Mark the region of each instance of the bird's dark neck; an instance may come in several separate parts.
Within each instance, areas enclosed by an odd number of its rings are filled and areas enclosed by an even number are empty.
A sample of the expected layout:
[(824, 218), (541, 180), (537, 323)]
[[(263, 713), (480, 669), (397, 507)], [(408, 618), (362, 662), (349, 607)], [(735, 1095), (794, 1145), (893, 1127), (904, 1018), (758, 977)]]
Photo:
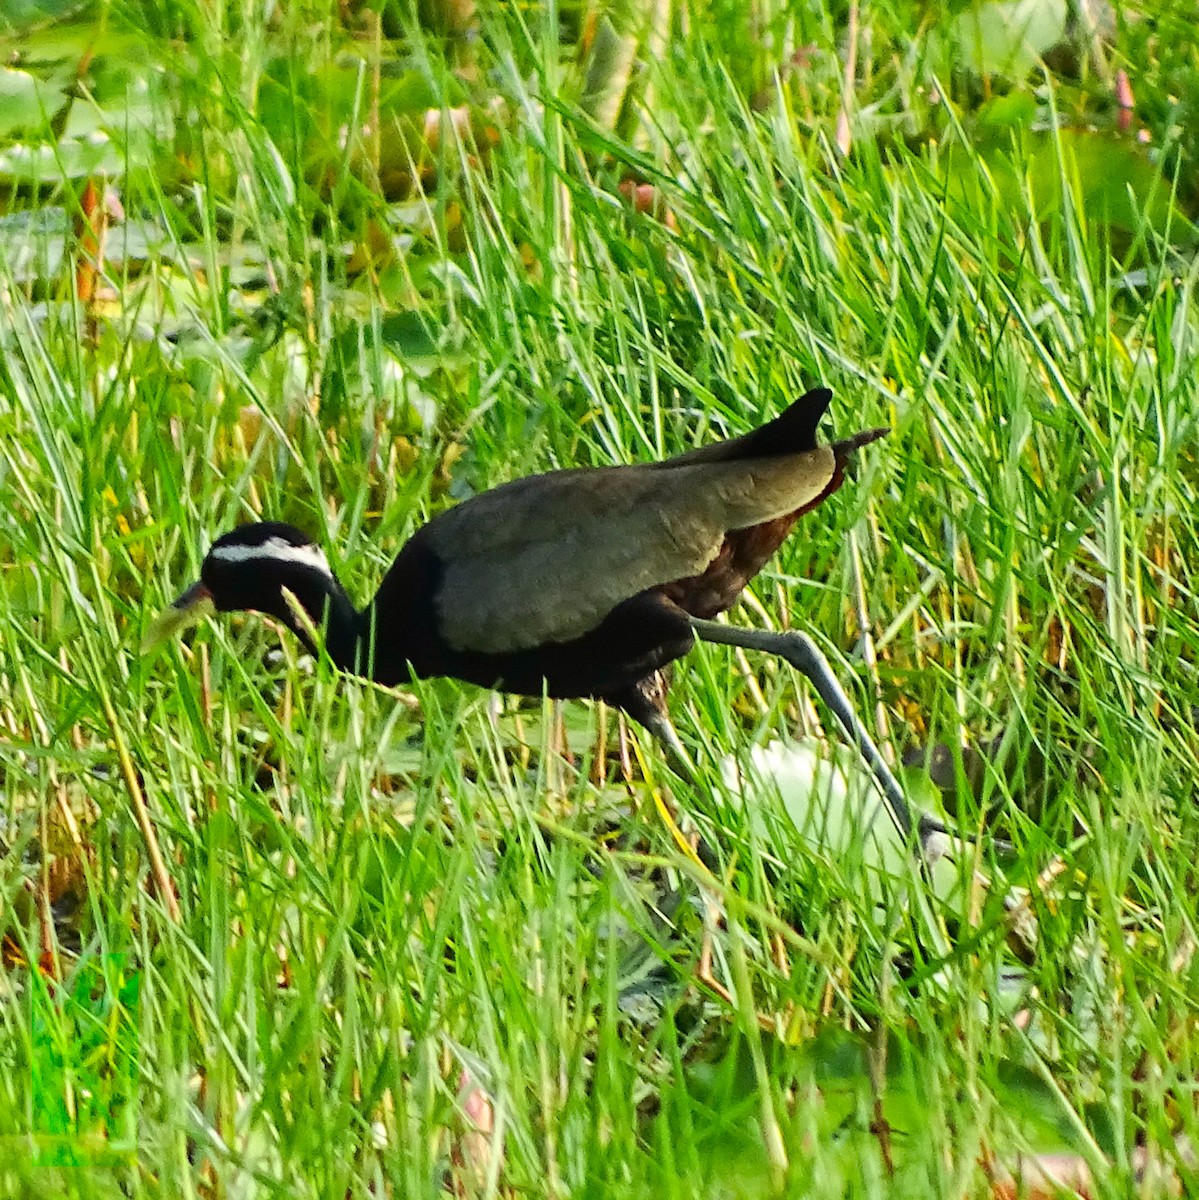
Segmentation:
[[(304, 621), (294, 612), (286, 597), (282, 597), (282, 609), (274, 614), (291, 629), (311, 653), (319, 655), (318, 641), (336, 666), (345, 672), (369, 674), (362, 631), (363, 623), (362, 616), (336, 578), (321, 579), (308, 578), (289, 589), (308, 620)], [(315, 630), (316, 640), (309, 632)]]
[[(292, 591), (333, 663), (343, 671), (366, 676), (387, 687), (406, 683), (413, 679), (453, 672), (438, 630), (435, 595), (441, 568), (418, 534), (409, 541), (390, 569), (374, 599), (361, 611), (357, 610), (339, 581), (333, 576), (310, 573), (295, 581)], [(284, 600), (283, 610), (275, 612), (312, 652), (317, 653), (311, 635)]]

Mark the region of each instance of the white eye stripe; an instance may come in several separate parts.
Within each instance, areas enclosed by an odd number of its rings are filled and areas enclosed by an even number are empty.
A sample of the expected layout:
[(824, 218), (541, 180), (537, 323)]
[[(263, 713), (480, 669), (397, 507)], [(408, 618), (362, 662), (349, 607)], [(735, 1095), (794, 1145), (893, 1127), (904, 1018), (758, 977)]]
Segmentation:
[(271, 537), (259, 545), (233, 544), (214, 547), (210, 552), (210, 557), (226, 563), (238, 563), (254, 561), (268, 561), (299, 564), (316, 570), (328, 577), (332, 577), (332, 571), (323, 552), (314, 545), (294, 545), (281, 538)]

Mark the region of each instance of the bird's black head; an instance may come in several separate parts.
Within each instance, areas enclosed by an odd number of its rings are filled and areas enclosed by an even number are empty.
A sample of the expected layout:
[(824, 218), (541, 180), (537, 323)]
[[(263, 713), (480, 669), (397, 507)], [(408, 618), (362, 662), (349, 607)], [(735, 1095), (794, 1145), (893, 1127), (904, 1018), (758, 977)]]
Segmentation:
[[(310, 650), (315, 648), (308, 629), (326, 629), (327, 649), (338, 665), (353, 665), (358, 637), (358, 614), (331, 569), (323, 551), (299, 530), (285, 523), (265, 522), (237, 527), (214, 542), (202, 564), (200, 581), (183, 593), (152, 625), (142, 644), (148, 648), (200, 619), (207, 611), (256, 611), (274, 616), (294, 631)], [(305, 617), (297, 615), (297, 605)]]
[(320, 627), (321, 617), (319, 606), (308, 604), (309, 597), (322, 597), (336, 581), (323, 551), (294, 526), (277, 522), (263, 522), (238, 527), (216, 540), (205, 557), (201, 570), (201, 583), (217, 611), (248, 610), (262, 612), (287, 620), (292, 612), (283, 591), (291, 591), (310, 614), (316, 609), (314, 624)]

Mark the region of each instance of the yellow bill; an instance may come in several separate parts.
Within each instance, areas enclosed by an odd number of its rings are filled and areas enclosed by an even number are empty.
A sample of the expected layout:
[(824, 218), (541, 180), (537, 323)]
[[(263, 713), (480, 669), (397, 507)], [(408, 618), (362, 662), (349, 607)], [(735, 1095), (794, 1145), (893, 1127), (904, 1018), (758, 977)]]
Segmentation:
[(156, 617), (144, 634), (141, 645), (141, 653), (145, 654), (215, 611), (212, 595), (204, 583), (196, 583), (179, 596), (166, 610)]

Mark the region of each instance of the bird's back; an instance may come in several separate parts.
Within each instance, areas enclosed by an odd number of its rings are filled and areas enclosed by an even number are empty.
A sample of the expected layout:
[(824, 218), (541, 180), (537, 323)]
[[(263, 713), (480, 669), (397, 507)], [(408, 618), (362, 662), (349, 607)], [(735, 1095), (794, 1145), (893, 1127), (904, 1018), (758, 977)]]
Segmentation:
[(839, 486), (844, 456), (858, 441), (816, 447), (813, 430), (829, 394), (809, 393), (778, 418), (750, 434), (657, 463), (559, 471), (517, 480), (470, 499), (438, 516), (419, 535), (440, 563), (441, 578), (436, 597), (439, 627), (452, 647), (498, 653), (518, 651), (549, 642), (566, 642), (590, 632), (620, 603), (656, 587), (695, 616), (712, 616), (728, 607), (783, 540), (797, 517)]

